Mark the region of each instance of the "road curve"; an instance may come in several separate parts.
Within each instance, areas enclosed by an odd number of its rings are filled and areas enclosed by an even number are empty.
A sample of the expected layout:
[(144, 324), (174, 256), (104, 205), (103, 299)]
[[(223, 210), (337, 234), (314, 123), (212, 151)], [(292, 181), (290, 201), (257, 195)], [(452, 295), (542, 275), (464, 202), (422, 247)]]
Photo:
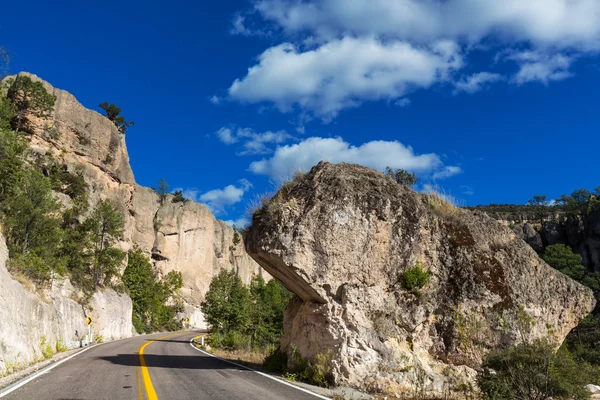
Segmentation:
[[(97, 399), (118, 400), (184, 400), (188, 399), (257, 400), (313, 400), (323, 397), (310, 394), (261, 375), (255, 372), (226, 362), (199, 352), (190, 345), (190, 341), (199, 332), (183, 332), (175, 335), (160, 334), (137, 337), (104, 344), (91, 348), (40, 376), (6, 396), (1, 400), (32, 400), (36, 399), (51, 400), (93, 400)], [(143, 361), (138, 352), (143, 345)]]

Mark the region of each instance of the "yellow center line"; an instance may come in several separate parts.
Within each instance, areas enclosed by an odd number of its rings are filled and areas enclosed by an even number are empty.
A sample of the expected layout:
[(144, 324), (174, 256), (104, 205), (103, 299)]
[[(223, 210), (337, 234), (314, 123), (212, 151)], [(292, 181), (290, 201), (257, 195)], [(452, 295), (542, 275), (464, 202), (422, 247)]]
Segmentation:
[(175, 333), (177, 334), (172, 334), (148, 341), (148, 342), (140, 347), (139, 352), (140, 363), (142, 375), (144, 386), (146, 390), (146, 394), (147, 400), (158, 400), (156, 393), (151, 380), (148, 368), (143, 355), (146, 347), (153, 343), (153, 342), (172, 337), (185, 334), (186, 333)]

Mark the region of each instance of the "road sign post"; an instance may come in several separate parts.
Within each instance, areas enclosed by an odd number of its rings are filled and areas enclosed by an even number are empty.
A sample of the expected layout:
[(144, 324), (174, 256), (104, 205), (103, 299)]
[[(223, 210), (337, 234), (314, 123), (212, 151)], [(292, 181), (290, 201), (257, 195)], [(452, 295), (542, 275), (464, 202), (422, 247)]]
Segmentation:
[(86, 321), (88, 326), (88, 344), (90, 344), (93, 342), (92, 329), (93, 320), (91, 316), (88, 316)]

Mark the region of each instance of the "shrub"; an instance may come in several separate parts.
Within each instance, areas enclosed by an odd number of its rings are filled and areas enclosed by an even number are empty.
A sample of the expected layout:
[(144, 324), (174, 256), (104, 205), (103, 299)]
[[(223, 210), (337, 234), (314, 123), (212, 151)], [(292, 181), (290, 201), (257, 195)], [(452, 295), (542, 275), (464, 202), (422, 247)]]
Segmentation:
[(45, 336), (41, 336), (40, 341), (40, 349), (44, 359), (48, 359), (52, 358), (55, 353), (55, 351), (52, 345), (48, 342), (46, 337)]
[(57, 340), (56, 347), (56, 352), (66, 352), (68, 349), (63, 339), (61, 337), (58, 342)]
[(278, 373), (283, 373), (286, 369), (288, 360), (286, 352), (282, 352), (280, 347), (276, 347), (268, 354), (264, 361), (263, 365), (267, 371)]
[(417, 264), (415, 267), (407, 269), (401, 273), (400, 278), (400, 282), (402, 287), (406, 290), (412, 291), (420, 289), (426, 285), (428, 281), (430, 276), (430, 272), (424, 270), (421, 264)]
[(590, 394), (584, 386), (593, 381), (589, 367), (585, 365), (578, 365), (568, 351), (562, 348), (555, 354), (552, 346), (545, 341), (538, 341), (531, 344), (523, 343), (509, 348), (489, 354), (483, 362), (483, 371), (477, 376), (477, 382), (480, 389), (485, 398), (490, 400), (509, 399), (533, 399), (537, 400), (556, 399), (573, 399), (577, 400), (589, 398)]

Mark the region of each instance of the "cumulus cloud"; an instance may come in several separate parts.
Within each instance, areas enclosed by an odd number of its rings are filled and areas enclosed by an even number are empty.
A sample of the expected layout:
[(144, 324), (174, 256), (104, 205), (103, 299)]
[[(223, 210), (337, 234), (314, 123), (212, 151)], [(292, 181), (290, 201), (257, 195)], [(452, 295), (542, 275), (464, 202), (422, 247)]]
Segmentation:
[(412, 103), (410, 99), (408, 98), (402, 98), (393, 103), (397, 106), (402, 107), (407, 107)]
[(496, 82), (504, 78), (499, 74), (486, 72), (480, 72), (463, 78), (455, 83), (455, 93), (462, 92), (470, 93), (471, 94), (483, 90), (488, 83)]
[[(407, 93), (432, 86), (458, 74), (469, 62), (469, 50), (485, 41), (488, 51), (497, 52), (499, 48), (527, 49), (539, 56), (538, 60), (516, 60), (518, 70), (508, 82), (519, 85), (533, 81), (546, 83), (570, 77), (569, 67), (577, 55), (600, 51), (600, 1), (595, 0), (356, 0), (253, 0), (254, 7), (244, 16), (237, 14), (233, 22), (234, 30), (245, 34), (250, 19), (271, 22), (270, 28), (283, 34), (287, 42), (273, 46), (260, 55), (257, 63), (249, 68), (247, 75), (234, 81), (228, 92), (230, 99), (251, 103), (272, 102), (284, 113), (300, 107), (302, 115), (315, 116), (327, 121), (335, 117), (341, 110), (358, 106), (364, 102), (380, 100), (397, 101)], [(475, 69), (472, 74), (455, 82), (454, 92), (475, 93), (502, 78), (493, 72), (480, 72)]]
[(213, 213), (218, 214), (224, 213), (226, 207), (240, 202), (243, 196), (252, 186), (250, 182), (244, 179), (239, 181), (239, 185), (229, 185), (222, 189), (218, 189), (212, 190), (197, 196), (199, 202), (204, 203)]
[(289, 176), (298, 171), (306, 171), (321, 161), (328, 161), (334, 163), (345, 162), (359, 164), (379, 170), (383, 170), (388, 166), (392, 168), (401, 168), (414, 172), (426, 174), (438, 172), (443, 173), (448, 168), (453, 172), (455, 167), (445, 167), (438, 155), (433, 153), (425, 154), (416, 154), (412, 148), (396, 141), (372, 141), (355, 147), (341, 138), (330, 138), (312, 137), (294, 145), (279, 146), (272, 157), (251, 163), (249, 168), (252, 172), (269, 176), (277, 180)]
[(306, 33), (325, 41), (344, 35), (375, 35), (422, 43), (443, 39), (461, 39), (473, 43), (491, 35), (505, 42), (530, 42), (538, 46), (576, 47), (583, 50), (600, 49), (600, 3), (596, 0), (504, 0), (500, 1), (480, 0), (355, 0), (316, 0), (308, 1), (286, 0), (256, 0), (255, 9), (267, 20), (273, 22), (289, 34)]
[(266, 145), (271, 144), (280, 144), (296, 138), (283, 130), (274, 132), (273, 131), (269, 131), (258, 133), (249, 128), (233, 128), (223, 127), (216, 132), (217, 135), (222, 142), (228, 145), (243, 141), (243, 150), (236, 154), (241, 155), (254, 155), (271, 153), (273, 151)]
[(242, 217), (234, 220), (229, 220), (223, 221), (227, 224), (231, 226), (235, 226), (237, 228), (245, 228), (249, 226), (251, 221), (248, 218)]
[(513, 78), (513, 82), (520, 85), (529, 82), (539, 81), (545, 85), (552, 81), (559, 81), (571, 77), (572, 75), (569, 69), (573, 61), (573, 57), (560, 54), (549, 55), (543, 52), (537, 51), (523, 51), (521, 52), (513, 52), (508, 55), (506, 59), (515, 61), (519, 66), (519, 70)]
[(457, 166), (446, 166), (440, 170), (435, 172), (432, 176), (434, 180), (437, 179), (445, 179), (463, 172), (461, 168)]
[(333, 40), (315, 49), (303, 51), (293, 44), (285, 43), (268, 49), (259, 57), (258, 64), (250, 68), (245, 78), (235, 80), (229, 89), (229, 96), (234, 99), (252, 103), (267, 101), (272, 102), (282, 111), (289, 111), (295, 106), (310, 110), (316, 115), (325, 119), (333, 118), (341, 109), (358, 106), (364, 100), (396, 99), (418, 88), (426, 88), (436, 83), (447, 80), (451, 72), (463, 66), (459, 47), (451, 41), (439, 41), (426, 48), (414, 46), (405, 42), (394, 41), (385, 43), (373, 37), (354, 38), (346, 37), (339, 40)]

